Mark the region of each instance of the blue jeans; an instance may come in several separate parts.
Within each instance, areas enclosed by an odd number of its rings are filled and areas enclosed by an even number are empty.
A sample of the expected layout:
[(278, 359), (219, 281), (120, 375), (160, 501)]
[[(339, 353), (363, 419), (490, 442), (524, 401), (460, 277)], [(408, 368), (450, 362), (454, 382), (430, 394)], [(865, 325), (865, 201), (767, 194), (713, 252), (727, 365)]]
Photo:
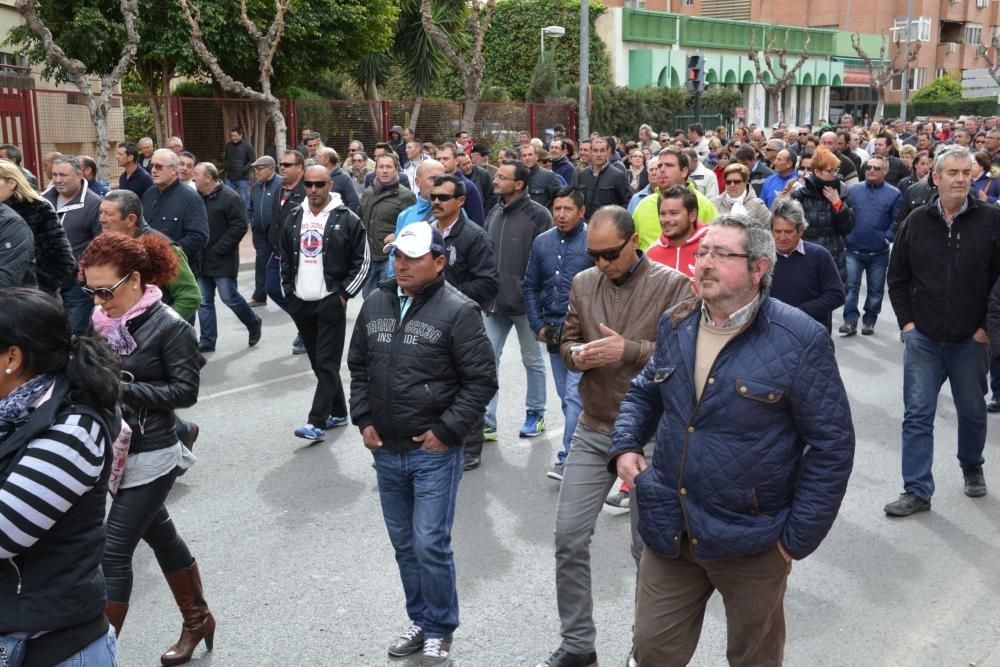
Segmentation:
[(914, 329), (904, 334), (904, 415), (902, 429), (902, 472), (905, 491), (929, 500), (935, 491), (932, 473), (933, 449), (933, 427), (939, 391), (945, 380), (949, 380), (958, 419), (958, 459), (962, 469), (980, 466), (984, 463), (983, 453), (987, 429), (987, 413), (984, 399), (987, 389), (988, 346), (970, 339), (954, 343), (935, 341)]
[(80, 651), (53, 667), (118, 667), (118, 648), (114, 628), (109, 626), (108, 634), (99, 638)]
[(367, 298), (372, 292), (378, 289), (378, 285), (381, 281), (386, 279), (389, 262), (385, 260), (380, 261), (376, 260), (371, 260), (370, 271), (362, 292), (363, 298)]
[(287, 304), (284, 295), (281, 283), (280, 268), (280, 259), (276, 254), (272, 254), (269, 259), (266, 268), (265, 284), (267, 296), (283, 310), (287, 313)]
[(846, 324), (856, 325), (859, 317), (858, 306), (862, 273), (866, 274), (867, 293), (864, 306), (864, 316), (861, 323), (874, 327), (881, 309), (889, 260), (889, 249), (876, 254), (846, 250), (847, 282), (846, 296), (843, 317)]
[(583, 374), (567, 370), (559, 353), (550, 353), (549, 356), (553, 377), (558, 394), (561, 400), (561, 406), (565, 422), (563, 434), (563, 449), (558, 452), (557, 456), (559, 463), (564, 463), (570, 450), (571, 443), (582, 409), (582, 402), (579, 395), (578, 384)]
[(86, 295), (78, 284), (61, 289), (61, 298), (69, 319), (72, 332), (76, 335), (85, 335), (89, 329), (94, 305), (93, 298)]
[(238, 192), (244, 204), (245, 208), (250, 209), (251, 204), (249, 192), (250, 187), (248, 180), (237, 180), (237, 181), (226, 179), (225, 184)]
[(238, 318), (248, 328), (260, 321), (260, 317), (256, 315), (239, 292), (235, 278), (199, 276), (197, 280), (202, 294), (202, 302), (198, 309), (197, 314), (200, 330), (200, 343), (214, 348), (217, 340), (217, 327), (215, 307), (215, 293), (217, 288), (220, 297), (224, 303)]
[(399, 453), (378, 449), (373, 452), (383, 516), (399, 569), (405, 596), (407, 613), (411, 621), (421, 627), (427, 637), (436, 638), (449, 636), (459, 626), (459, 608), (456, 587), (456, 569), (451, 543), (451, 533), (459, 484), (463, 471), (463, 447), (452, 447), (446, 452), (432, 452), (419, 448), (407, 453)]
[[(546, 377), (542, 345), (531, 328), (525, 315), (517, 316), (510, 316), (495, 314), (484, 314), (484, 321), (486, 332), (494, 351), (498, 369), (503, 348), (509, 331), (513, 327), (517, 334), (521, 352), (521, 358), (527, 374), (526, 411), (544, 416), (546, 401)], [(497, 423), (496, 415), (499, 391), (487, 406), (485, 416), (485, 427), (496, 429)]]

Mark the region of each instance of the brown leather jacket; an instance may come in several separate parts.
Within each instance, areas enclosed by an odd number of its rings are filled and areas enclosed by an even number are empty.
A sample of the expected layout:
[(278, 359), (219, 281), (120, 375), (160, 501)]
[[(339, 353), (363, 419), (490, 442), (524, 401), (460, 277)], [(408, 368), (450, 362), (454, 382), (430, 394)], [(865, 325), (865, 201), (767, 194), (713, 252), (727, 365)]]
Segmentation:
[(581, 371), (574, 363), (570, 350), (573, 345), (587, 343), (604, 337), (598, 328), (601, 323), (622, 335), (626, 339), (624, 356), (619, 362), (583, 371), (579, 391), (584, 410), (579, 420), (590, 428), (609, 434), (631, 380), (640, 373), (652, 354), (659, 322), (663, 313), (671, 307), (693, 296), (690, 278), (674, 269), (648, 261), (643, 255), (643, 261), (622, 285), (617, 285), (595, 267), (579, 273), (574, 279), (569, 298), (569, 306), (561, 341), (560, 353), (566, 367), (574, 371)]

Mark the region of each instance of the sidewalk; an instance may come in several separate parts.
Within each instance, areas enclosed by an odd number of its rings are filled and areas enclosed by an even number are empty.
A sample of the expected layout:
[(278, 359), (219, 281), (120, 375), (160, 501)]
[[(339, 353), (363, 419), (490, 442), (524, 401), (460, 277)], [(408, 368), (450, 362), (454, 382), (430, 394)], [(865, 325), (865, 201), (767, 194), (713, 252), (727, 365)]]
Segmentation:
[(252, 233), (248, 227), (247, 232), (240, 244), (240, 262), (239, 267), (240, 271), (248, 270), (253, 270), (256, 256), (256, 252), (253, 245), (252, 238)]

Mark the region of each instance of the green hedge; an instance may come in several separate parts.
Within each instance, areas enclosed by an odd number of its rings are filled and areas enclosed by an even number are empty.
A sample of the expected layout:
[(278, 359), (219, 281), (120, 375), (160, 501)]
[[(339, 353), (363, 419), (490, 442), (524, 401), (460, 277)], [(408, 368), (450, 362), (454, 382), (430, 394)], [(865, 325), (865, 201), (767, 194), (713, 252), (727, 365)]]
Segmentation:
[[(648, 123), (655, 131), (673, 131), (677, 129), (686, 129), (687, 124), (693, 121), (693, 98), (684, 88), (654, 87), (637, 88), (615, 87), (593, 87), (592, 92), (593, 103), (590, 120), (591, 129), (606, 135), (613, 135), (625, 138), (636, 138), (640, 124)], [(739, 93), (733, 93), (722, 88), (713, 88), (702, 95), (701, 112), (703, 116), (721, 115), (727, 124), (739, 100)]]
[[(998, 105), (996, 98), (984, 98), (966, 99), (942, 102), (923, 102), (909, 103), (907, 107), (907, 120), (912, 120), (918, 116), (939, 116), (956, 117), (962, 115), (992, 116), (997, 114)], [(900, 118), (900, 104), (885, 104), (884, 114), (885, 118)]]

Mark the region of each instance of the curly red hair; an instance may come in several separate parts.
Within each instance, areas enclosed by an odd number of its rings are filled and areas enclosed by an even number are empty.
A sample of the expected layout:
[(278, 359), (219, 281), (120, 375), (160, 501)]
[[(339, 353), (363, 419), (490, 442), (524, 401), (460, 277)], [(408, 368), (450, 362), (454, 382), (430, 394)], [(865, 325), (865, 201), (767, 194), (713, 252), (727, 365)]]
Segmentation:
[(122, 277), (138, 271), (142, 285), (152, 284), (160, 287), (176, 278), (180, 268), (179, 261), (169, 241), (163, 236), (153, 233), (137, 238), (118, 233), (104, 233), (92, 240), (86, 249), (80, 262), (82, 269), (97, 266), (114, 266)]

